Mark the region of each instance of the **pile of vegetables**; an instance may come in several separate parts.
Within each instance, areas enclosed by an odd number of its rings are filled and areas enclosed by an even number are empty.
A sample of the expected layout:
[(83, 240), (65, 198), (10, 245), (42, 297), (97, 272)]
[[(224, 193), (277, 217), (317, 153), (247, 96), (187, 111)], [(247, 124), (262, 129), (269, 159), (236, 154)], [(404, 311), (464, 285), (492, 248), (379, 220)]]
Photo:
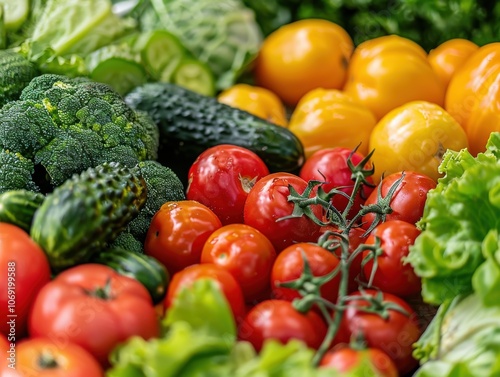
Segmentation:
[(0, 0), (0, 264), (5, 273), (0, 274), (0, 348), (0, 374), (14, 377), (60, 373), (68, 376), (151, 377), (262, 377), (285, 376), (417, 377), (494, 376), (499, 374), (500, 131), (499, 122), (500, 43), (494, 43), (497, 24), (492, 20), (498, 7), (485, 2), (392, 2), (389, 7), (376, 1), (119, 0)]

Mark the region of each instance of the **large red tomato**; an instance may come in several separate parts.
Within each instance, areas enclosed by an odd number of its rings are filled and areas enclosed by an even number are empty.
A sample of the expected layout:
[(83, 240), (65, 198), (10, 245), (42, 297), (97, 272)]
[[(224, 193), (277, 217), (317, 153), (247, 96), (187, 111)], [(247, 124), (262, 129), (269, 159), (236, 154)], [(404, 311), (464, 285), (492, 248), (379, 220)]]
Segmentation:
[[(286, 248), (279, 254), (272, 268), (271, 282), (273, 297), (280, 299), (291, 301), (301, 296), (298, 291), (290, 288), (280, 287), (280, 283), (284, 283), (296, 280), (303, 275), (304, 267), (304, 258), (306, 258), (311, 270), (312, 275), (318, 277), (327, 275), (336, 269), (339, 263), (339, 259), (334, 254), (320, 246), (310, 243), (297, 243)], [(341, 275), (339, 272), (336, 276), (320, 287), (322, 297), (331, 302), (335, 303), (337, 299)]]
[[(410, 246), (414, 244), (416, 237), (420, 234), (420, 230), (413, 224), (399, 220), (390, 220), (376, 226), (365, 242), (366, 245), (375, 245), (377, 238), (380, 240), (380, 247), (382, 250), (382, 254), (376, 257), (377, 267), (373, 274), (372, 285), (385, 292), (394, 294), (398, 296), (404, 297), (416, 295), (421, 292), (421, 282), (419, 277), (415, 274), (412, 265), (403, 262), (408, 255)], [(367, 258), (373, 254), (368, 250), (363, 251), (363, 257), (366, 261), (363, 267), (364, 277), (367, 282), (372, 274), (374, 266), (374, 258)]]
[(119, 274), (108, 266), (89, 263), (70, 268), (61, 273), (51, 282), (44, 286), (35, 300), (29, 319), (29, 332), (32, 337), (48, 337), (59, 347), (64, 348), (70, 343), (76, 343), (91, 353), (103, 365), (108, 365), (108, 354), (120, 343), (132, 336), (139, 336), (148, 339), (159, 335), (159, 325), (151, 297), (145, 287), (136, 280)]
[[(352, 297), (360, 296), (359, 299), (351, 300), (344, 313), (343, 321), (343, 325), (348, 332), (354, 337), (362, 335), (368, 347), (381, 349), (384, 352), (392, 359), (401, 375), (403, 375), (413, 370), (419, 363), (412, 357), (413, 345), (419, 338), (422, 332), (419, 325), (417, 313), (402, 299), (394, 295), (369, 289), (362, 292), (353, 292)], [(388, 303), (392, 305), (397, 305), (402, 311), (391, 308), (387, 308), (387, 318), (383, 318), (380, 314), (368, 312), (362, 309), (370, 306), (370, 303), (363, 295), (370, 297), (382, 296), (382, 303)]]
[(0, 375), (3, 377), (29, 377), (33, 376), (40, 377), (104, 377), (104, 370), (98, 362), (90, 353), (80, 346), (74, 343), (69, 342), (61, 346), (47, 338), (40, 337), (25, 339), (16, 345), (15, 369), (8, 367), (0, 367)]
[(189, 169), (188, 176), (188, 184), (186, 192), (187, 199), (197, 201), (209, 207), (219, 218), (223, 224), (238, 223), (243, 223), (243, 210), (245, 201), (249, 192), (257, 180), (270, 173), (268, 168), (260, 157), (248, 149), (234, 145), (222, 144), (210, 148), (201, 153)]
[[(355, 167), (366, 157), (358, 152), (354, 152), (350, 149), (346, 148), (337, 147), (318, 150), (306, 160), (300, 171), (300, 177), (307, 181), (316, 180), (325, 182), (322, 186), (327, 193), (335, 187), (349, 196), (351, 196), (353, 191), (355, 181), (352, 176), (353, 174), (348, 164), (348, 159), (351, 155), (351, 162)], [(358, 213), (362, 205), (374, 188), (368, 185), (363, 185), (363, 187), (354, 198), (354, 201), (347, 217), (351, 219)], [(350, 200), (341, 194), (336, 194), (332, 199), (332, 205), (341, 212), (343, 212)], [(374, 184), (372, 179), (369, 175), (366, 179), (370, 184)], [(362, 168), (369, 169), (368, 163)]]
[[(290, 186), (300, 194), (304, 192), (308, 183), (298, 176), (290, 173), (279, 172), (270, 174), (260, 179), (253, 187), (248, 195), (244, 208), (244, 222), (262, 232), (273, 244), (278, 255), (285, 248), (297, 242), (313, 242), (317, 240), (320, 234), (321, 227), (313, 222), (310, 218), (303, 216), (294, 218), (282, 219), (293, 214), (294, 204), (288, 200), (290, 193)], [(311, 208), (313, 213), (318, 219), (322, 219), (323, 210), (321, 206), (312, 204)]]
[(196, 264), (188, 267), (183, 270), (176, 273), (172, 278), (164, 302), (165, 311), (169, 308), (183, 288), (191, 286), (196, 281), (202, 279), (211, 279), (217, 283), (231, 308), (236, 323), (239, 323), (245, 315), (246, 311), (245, 302), (242, 289), (232, 274), (219, 265), (206, 263), (207, 264)]
[[(414, 224), (422, 217), (428, 191), (436, 187), (436, 181), (425, 175), (410, 171), (397, 172), (387, 176), (379, 183), (382, 197), (386, 197), (391, 187), (405, 174), (395, 191), (389, 204), (392, 209), (392, 213), (386, 215), (385, 220), (402, 220)], [(366, 230), (370, 226), (375, 218), (375, 213), (370, 213), (362, 217), (362, 225)], [(370, 195), (365, 202), (365, 205), (371, 205), (377, 203), (379, 187), (377, 187)]]
[(18, 227), (7, 223), (0, 223), (0, 266), (2, 270), (0, 288), (0, 316), (2, 320), (0, 324), (0, 332), (9, 337), (9, 341), (13, 342), (20, 339), (26, 335), (29, 310), (33, 301), (41, 288), (50, 281), (51, 274), (48, 261), (43, 251), (29, 236), (25, 231)]
[(255, 306), (250, 310), (239, 328), (239, 339), (248, 341), (254, 346), (256, 350), (260, 350), (267, 339), (274, 339), (284, 344), (293, 339), (301, 340), (311, 348), (318, 349), (326, 335), (327, 327), (320, 315), (314, 311), (310, 311), (304, 314), (299, 312), (295, 309), (290, 301), (282, 300), (265, 300)]
[(276, 258), (276, 253), (274, 248), (270, 241), (261, 232), (254, 228), (245, 224), (229, 224), (213, 232), (204, 245), (201, 258), (201, 263), (213, 263), (218, 265), (230, 272), (235, 278), (242, 288), (245, 299), (248, 303), (261, 299), (269, 293), (270, 287), (269, 281), (273, 264)]
[(145, 254), (155, 257), (158, 260), (165, 266), (171, 275), (180, 270), (188, 266), (199, 263), (203, 247), (205, 242), (212, 232), (221, 227), (222, 225), (220, 220), (215, 213), (206, 206), (196, 201), (190, 200), (185, 200), (181, 201), (176, 201), (166, 202), (154, 216), (147, 234), (144, 246)]

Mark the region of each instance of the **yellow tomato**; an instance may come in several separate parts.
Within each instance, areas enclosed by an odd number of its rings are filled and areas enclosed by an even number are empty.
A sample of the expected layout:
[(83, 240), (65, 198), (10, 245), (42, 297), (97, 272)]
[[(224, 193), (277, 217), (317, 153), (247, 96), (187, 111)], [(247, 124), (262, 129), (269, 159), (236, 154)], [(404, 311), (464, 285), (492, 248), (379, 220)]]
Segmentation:
[(446, 95), (445, 108), (462, 126), (467, 134), (471, 153), (476, 154), (483, 151), (487, 140), (491, 132), (500, 130), (497, 113), (500, 109), (500, 42), (483, 45), (474, 53), (466, 61), (451, 78)]
[(340, 26), (327, 20), (315, 19), (304, 19), (284, 25), (269, 35), (264, 41), (255, 62), (255, 77), (257, 84), (274, 92), (288, 105), (295, 106), (301, 97), (311, 90), (320, 87), (331, 89), (340, 89), (344, 85), (348, 63), (354, 47), (352, 40), (346, 31)]
[(369, 145), (370, 150), (376, 149), (371, 160), (375, 167), (374, 181), (379, 182), (382, 174), (386, 175), (400, 171), (414, 171), (428, 176), (436, 180), (440, 177), (438, 167), (442, 160), (442, 156), (447, 149), (460, 150), (468, 146), (467, 137), (463, 129), (457, 121), (441, 107), (435, 104), (424, 101), (413, 101), (391, 111), (379, 121), (371, 133)]
[(285, 107), (277, 95), (267, 89), (261, 87), (244, 84), (237, 84), (220, 93), (218, 97), (218, 101), (228, 105), (248, 112), (259, 117), (281, 126), (287, 126), (288, 121), (287, 120)]
[(379, 120), (391, 110), (406, 103), (417, 100), (422, 100), (442, 105), (444, 100), (445, 88), (427, 60), (427, 54), (419, 45), (408, 39), (393, 35), (371, 39), (362, 43), (355, 49), (350, 62), (344, 91), (358, 100), (372, 111)]
[(337, 147), (354, 148), (361, 143), (358, 151), (362, 154), (366, 155), (368, 151), (369, 136), (376, 123), (374, 115), (364, 106), (348, 95), (338, 90), (330, 89), (314, 89), (302, 97), (292, 114), (289, 124), (289, 128), (301, 141), (304, 147), (306, 158), (322, 148)]
[(452, 76), (460, 66), (462, 66), (472, 53), (473, 53), (480, 47), (473, 42), (466, 39), (456, 38), (444, 42), (434, 49), (431, 50), (428, 55), (428, 60), (431, 66), (446, 87), (447, 87)]

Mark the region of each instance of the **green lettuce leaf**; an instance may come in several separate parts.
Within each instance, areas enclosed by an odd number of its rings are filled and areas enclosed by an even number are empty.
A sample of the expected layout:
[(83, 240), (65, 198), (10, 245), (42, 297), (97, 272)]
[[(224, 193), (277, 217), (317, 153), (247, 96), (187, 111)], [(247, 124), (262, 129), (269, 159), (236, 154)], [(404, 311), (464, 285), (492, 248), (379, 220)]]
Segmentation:
[(432, 304), (440, 304), (461, 294), (467, 294), (473, 291), (472, 276), (485, 259), (483, 252), (483, 242), (491, 230), (500, 231), (500, 138), (497, 132), (490, 137), (486, 151), (474, 158), (467, 150), (446, 152), (440, 170), (446, 175), (438, 181), (437, 187), (429, 192), (423, 216), (417, 225), (423, 230), (411, 248), (408, 259), (415, 271), (422, 279), (422, 295), (425, 301)]
[(173, 326), (179, 322), (187, 322), (193, 330), (207, 333), (225, 340), (229, 343), (234, 343), (236, 339), (236, 325), (228, 301), (211, 279), (200, 279), (190, 287), (181, 290), (174, 303), (167, 311), (166, 315), (163, 321), (163, 325), (167, 327)]
[[(423, 364), (421, 368), (416, 372), (415, 377), (492, 377), (500, 375), (500, 363), (497, 356), (500, 352), (500, 305), (488, 307), (484, 306), (481, 298), (474, 293), (462, 299), (457, 297), (442, 318), (436, 317), (440, 324), (438, 325), (440, 342), (437, 351), (433, 352), (431, 359)], [(418, 349), (433, 348), (435, 344), (424, 344), (435, 342), (434, 338), (429, 337), (421, 339), (417, 345)]]
[(112, 367), (106, 374), (111, 377), (126, 377), (130, 376), (145, 377), (178, 377), (186, 365), (203, 357), (210, 357), (216, 359), (227, 358), (231, 351), (235, 341), (236, 333), (234, 322), (229, 305), (218, 286), (212, 280), (199, 280), (190, 287), (182, 290), (172, 306), (168, 311), (163, 323), (167, 328), (164, 337), (147, 341), (141, 338), (135, 337), (119, 347), (112, 353), (111, 360)]

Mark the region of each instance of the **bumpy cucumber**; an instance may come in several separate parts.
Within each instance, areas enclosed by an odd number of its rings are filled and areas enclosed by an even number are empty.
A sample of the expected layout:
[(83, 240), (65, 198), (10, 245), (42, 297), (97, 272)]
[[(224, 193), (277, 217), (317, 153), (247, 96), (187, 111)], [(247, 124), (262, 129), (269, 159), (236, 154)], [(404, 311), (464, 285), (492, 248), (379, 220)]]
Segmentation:
[(88, 261), (93, 254), (103, 249), (107, 243), (112, 242), (117, 236), (139, 212), (146, 202), (147, 194), (146, 184), (138, 168), (129, 168), (117, 163), (106, 163), (97, 167), (88, 169), (79, 175), (74, 176), (49, 194), (35, 214), (31, 229), (31, 238), (40, 245), (47, 255), (53, 270), (60, 270), (76, 264)]

